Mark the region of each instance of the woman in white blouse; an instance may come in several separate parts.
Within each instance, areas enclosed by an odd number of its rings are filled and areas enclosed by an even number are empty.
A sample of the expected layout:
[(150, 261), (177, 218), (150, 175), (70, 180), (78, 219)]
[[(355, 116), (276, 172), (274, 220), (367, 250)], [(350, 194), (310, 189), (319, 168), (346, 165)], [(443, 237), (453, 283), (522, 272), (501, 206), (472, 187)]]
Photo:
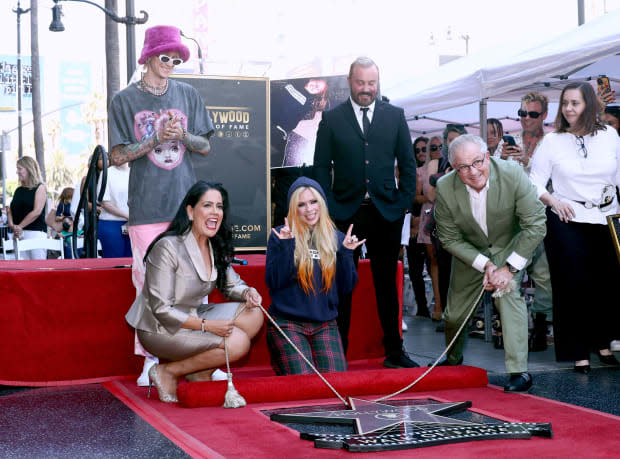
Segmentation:
[[(556, 359), (560, 361), (575, 361), (575, 371), (587, 374), (590, 370), (590, 351), (596, 351), (601, 362), (610, 365), (619, 365), (609, 348), (610, 341), (617, 337), (620, 324), (617, 299), (610, 299), (609, 294), (620, 278), (620, 268), (605, 217), (620, 212), (615, 189), (620, 183), (620, 140), (615, 130), (602, 124), (597, 117), (601, 105), (589, 83), (571, 83), (565, 87), (560, 96), (560, 106), (555, 121), (555, 131), (546, 135), (534, 156), (530, 178), (537, 187), (540, 199), (547, 207), (547, 234), (545, 241), (553, 288), (553, 310)], [(546, 187), (550, 178), (554, 192), (549, 193)]]

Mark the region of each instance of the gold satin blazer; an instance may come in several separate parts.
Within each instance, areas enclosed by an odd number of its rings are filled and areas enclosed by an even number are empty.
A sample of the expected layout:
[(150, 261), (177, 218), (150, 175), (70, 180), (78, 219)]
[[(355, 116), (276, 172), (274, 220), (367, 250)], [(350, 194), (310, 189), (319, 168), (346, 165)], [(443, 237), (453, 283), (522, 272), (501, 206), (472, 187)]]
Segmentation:
[[(145, 331), (159, 333), (175, 334), (189, 317), (198, 317), (197, 310), (205, 296), (211, 293), (216, 286), (217, 272), (214, 263), (213, 250), (210, 244), (212, 273), (209, 277), (197, 242), (191, 230), (187, 234), (180, 236), (170, 236), (160, 239), (152, 249), (147, 258), (145, 280), (142, 292), (134, 302), (125, 317), (128, 323), (134, 328)], [(221, 293), (232, 301), (243, 301), (242, 295), (247, 286), (230, 265), (227, 269), (225, 287)]]

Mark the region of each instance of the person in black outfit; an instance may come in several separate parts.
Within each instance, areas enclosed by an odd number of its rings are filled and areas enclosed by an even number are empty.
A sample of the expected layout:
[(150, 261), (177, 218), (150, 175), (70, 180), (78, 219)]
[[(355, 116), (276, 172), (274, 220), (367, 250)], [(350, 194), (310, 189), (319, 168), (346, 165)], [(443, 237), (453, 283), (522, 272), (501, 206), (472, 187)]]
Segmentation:
[[(9, 227), (13, 233), (15, 239), (43, 239), (47, 237), (47, 227), (45, 220), (46, 186), (42, 182), (40, 170), (37, 162), (31, 157), (25, 156), (17, 160), (17, 173), (20, 186), (16, 189), (7, 214)], [(20, 255), (24, 259), (45, 259), (48, 252), (44, 249), (34, 249), (25, 251)]]
[[(365, 239), (374, 282), (379, 316), (384, 335), (383, 341), (385, 352), (384, 366), (391, 368), (416, 367), (417, 363), (410, 359), (404, 351), (401, 333), (400, 308), (396, 286), (396, 274), (402, 226), (406, 211), (411, 208), (414, 199), (416, 176), (411, 138), (403, 110), (376, 99), (379, 82), (379, 73), (376, 64), (369, 58), (359, 58), (351, 64), (348, 80), (351, 96), (347, 101), (332, 110), (324, 112), (318, 130), (314, 158), (314, 176), (326, 192), (329, 210), (340, 230), (345, 231), (352, 222), (360, 239)], [(347, 347), (351, 308), (351, 294), (339, 298), (338, 324), (345, 351)], [(394, 160), (398, 161), (400, 180), (397, 188), (394, 172)], [(357, 261), (360, 251), (358, 247), (353, 258)]]

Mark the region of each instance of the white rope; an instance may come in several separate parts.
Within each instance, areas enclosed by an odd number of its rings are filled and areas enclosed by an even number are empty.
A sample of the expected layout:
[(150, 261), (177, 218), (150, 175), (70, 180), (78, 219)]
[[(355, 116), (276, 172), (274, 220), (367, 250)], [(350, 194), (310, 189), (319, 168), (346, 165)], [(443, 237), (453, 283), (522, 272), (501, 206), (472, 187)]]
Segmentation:
[[(235, 388), (232, 381), (232, 373), (230, 369), (229, 356), (228, 352), (227, 337), (225, 336), (223, 340), (224, 342), (226, 366), (227, 368), (227, 382), (228, 380), (227, 390), (225, 394), (225, 400), (222, 406), (225, 408), (237, 408), (246, 406), (247, 402)], [(247, 303), (234, 314), (233, 321), (247, 308)]]
[[(393, 393), (374, 400), (376, 402), (386, 400), (402, 393), (413, 387), (435, 368), (439, 362), (447, 353), (457, 339), (473, 313), (476, 309), (481, 298), (485, 291), (486, 284), (483, 284), (482, 288), (471, 307), (465, 319), (462, 323), (454, 337), (443, 352), (429, 368), (419, 377), (409, 385)], [(262, 305), (258, 305), (265, 315), (287, 341), (309, 366), (343, 403), (348, 407), (350, 406), (344, 398), (338, 392), (324, 377), (314, 366), (290, 339), (263, 307)], [(507, 287), (506, 291), (510, 290)]]
[(486, 285), (485, 283), (469, 311), (465, 319), (462, 323), (454, 337), (443, 352), (429, 368), (423, 374), (410, 384), (396, 392), (374, 400), (376, 402), (386, 400), (402, 393), (408, 390), (414, 386), (435, 368), (439, 362), (448, 352), (458, 338), (464, 327), (468, 322), (471, 316), (476, 309), (481, 298), (485, 290)]
[(298, 348), (290, 339), (282, 329), (278, 325), (275, 321), (263, 307), (262, 305), (258, 305), (263, 312), (269, 320), (276, 328), (282, 335), (286, 340), (303, 359), (320, 378), (332, 391), (348, 408), (350, 406), (348, 402), (338, 392), (325, 378), (314, 366)]

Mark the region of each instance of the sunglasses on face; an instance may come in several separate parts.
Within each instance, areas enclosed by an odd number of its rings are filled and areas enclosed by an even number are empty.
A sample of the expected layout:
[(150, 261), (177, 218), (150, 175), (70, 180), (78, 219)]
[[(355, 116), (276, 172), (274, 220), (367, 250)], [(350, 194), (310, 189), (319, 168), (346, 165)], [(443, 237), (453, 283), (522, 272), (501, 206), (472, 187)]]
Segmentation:
[(430, 151), (434, 152), (441, 149), (442, 148), (442, 144), (438, 144), (440, 145), (431, 145), (430, 147)]
[(533, 119), (537, 119), (542, 113), (543, 112), (530, 111), (519, 109), (518, 112), (518, 116), (522, 118), (526, 118), (529, 114), (529, 117)]
[(164, 54), (162, 54), (158, 56), (158, 57), (161, 62), (165, 64), (171, 63), (175, 66), (177, 66), (184, 62), (183, 61), (183, 60), (179, 58), (173, 58)]
[(414, 148), (415, 154), (419, 154), (421, 152), (425, 152), (427, 151), (427, 147), (425, 146), (420, 148), (418, 147)]

